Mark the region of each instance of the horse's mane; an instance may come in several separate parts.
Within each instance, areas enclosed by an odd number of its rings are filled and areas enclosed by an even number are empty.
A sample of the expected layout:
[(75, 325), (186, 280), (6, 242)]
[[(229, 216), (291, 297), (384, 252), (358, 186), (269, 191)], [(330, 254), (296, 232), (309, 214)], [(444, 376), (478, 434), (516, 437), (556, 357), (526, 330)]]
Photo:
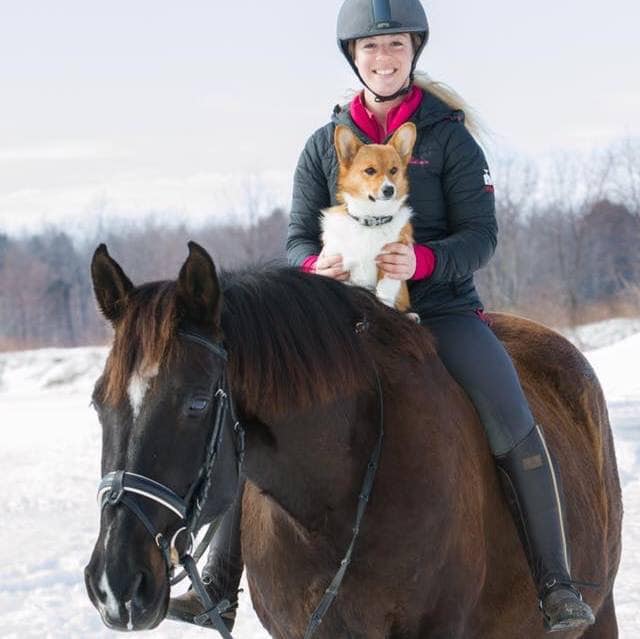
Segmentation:
[[(398, 313), (385, 307), (365, 290), (346, 286), (331, 279), (303, 273), (296, 269), (269, 266), (222, 274), (220, 278), (223, 297), (222, 326), (229, 355), (229, 375), (233, 386), (245, 405), (257, 410), (287, 405), (302, 410), (311, 406), (370, 386), (375, 366), (382, 378), (389, 378), (406, 366), (406, 357), (422, 360), (436, 351), (429, 333)], [(116, 402), (125, 395), (128, 381), (133, 373), (157, 366), (180, 342), (176, 337), (180, 316), (176, 303), (176, 282), (156, 282), (142, 285), (130, 293), (124, 316), (117, 327), (103, 382), (107, 399)]]
[(230, 353), (229, 366), (234, 388), (240, 389), (246, 404), (253, 407), (294, 406), (301, 410), (315, 404), (348, 394), (371, 384), (374, 361), (381, 377), (387, 377), (406, 364), (406, 357), (422, 360), (436, 351), (429, 333), (398, 313), (385, 307), (370, 293), (360, 288), (350, 287), (331, 279), (304, 273), (292, 268), (263, 267), (223, 275), (223, 330)]

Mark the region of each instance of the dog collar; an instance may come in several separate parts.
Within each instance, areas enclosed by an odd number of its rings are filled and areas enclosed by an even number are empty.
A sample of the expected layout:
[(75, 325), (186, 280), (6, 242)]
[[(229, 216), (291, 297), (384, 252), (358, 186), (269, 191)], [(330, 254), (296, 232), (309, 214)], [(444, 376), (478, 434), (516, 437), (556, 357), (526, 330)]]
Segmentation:
[(393, 220), (393, 216), (368, 216), (358, 217), (348, 213), (349, 217), (355, 220), (360, 224), (364, 226), (371, 227), (380, 226), (389, 223)]

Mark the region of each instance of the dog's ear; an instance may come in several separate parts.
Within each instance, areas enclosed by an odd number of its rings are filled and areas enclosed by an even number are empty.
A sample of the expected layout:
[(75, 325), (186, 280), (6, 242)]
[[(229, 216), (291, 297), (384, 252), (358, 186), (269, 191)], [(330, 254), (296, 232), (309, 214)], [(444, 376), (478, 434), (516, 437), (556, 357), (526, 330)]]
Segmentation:
[(415, 125), (411, 122), (407, 122), (396, 130), (389, 142), (396, 150), (400, 156), (406, 167), (411, 157), (417, 134)]
[(352, 131), (348, 126), (342, 125), (337, 125), (335, 130), (334, 139), (335, 146), (339, 163), (343, 166), (347, 168), (351, 165), (358, 151), (363, 144)]

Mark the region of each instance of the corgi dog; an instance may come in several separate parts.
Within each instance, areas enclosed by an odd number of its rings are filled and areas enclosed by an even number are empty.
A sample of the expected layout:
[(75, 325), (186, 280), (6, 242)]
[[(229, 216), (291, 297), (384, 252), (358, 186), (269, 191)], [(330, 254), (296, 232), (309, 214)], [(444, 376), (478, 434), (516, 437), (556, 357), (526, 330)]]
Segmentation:
[(368, 288), (373, 291), (382, 302), (403, 312), (409, 308), (409, 297), (406, 282), (386, 277), (383, 271), (376, 266), (375, 259), (385, 245), (392, 242), (401, 242), (407, 245), (413, 245), (413, 231), (410, 222), (412, 211), (405, 203), (408, 196), (408, 181), (406, 172), (416, 138), (416, 126), (409, 122), (399, 127), (387, 144), (363, 144), (346, 125), (336, 125), (334, 139), (339, 165), (338, 191), (337, 197), (339, 205), (323, 210), (321, 220), (323, 255), (342, 255), (344, 269), (350, 272), (350, 283)]

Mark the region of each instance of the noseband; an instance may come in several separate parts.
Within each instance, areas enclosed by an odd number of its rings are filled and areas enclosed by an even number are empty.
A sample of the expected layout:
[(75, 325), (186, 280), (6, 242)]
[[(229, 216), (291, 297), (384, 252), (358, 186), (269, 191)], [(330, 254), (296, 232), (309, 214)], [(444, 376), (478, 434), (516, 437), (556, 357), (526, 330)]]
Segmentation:
[[(232, 637), (220, 616), (230, 605), (226, 600), (214, 607), (203, 585), (197, 570), (196, 562), (204, 551), (217, 527), (212, 524), (196, 552), (192, 555), (195, 537), (201, 526), (201, 520), (211, 486), (211, 480), (225, 426), (232, 428), (236, 462), (239, 470), (242, 463), (244, 452), (244, 431), (236, 416), (226, 374), (227, 353), (222, 344), (212, 342), (199, 334), (179, 330), (178, 335), (182, 338), (205, 347), (225, 363), (214, 394), (215, 409), (212, 432), (203, 466), (199, 470), (198, 476), (183, 499), (168, 487), (145, 476), (123, 470), (112, 471), (103, 477), (98, 487), (98, 498), (101, 508), (123, 504), (135, 514), (151, 535), (163, 556), (172, 586), (188, 574), (196, 592), (200, 598), (214, 627), (227, 639)], [(170, 541), (157, 529), (139, 504), (137, 497), (142, 497), (155, 502), (169, 510), (178, 518), (180, 524)], [(181, 532), (186, 534), (187, 543), (184, 552), (177, 551), (176, 542)], [(179, 563), (185, 571), (177, 578), (173, 578), (175, 568)]]

